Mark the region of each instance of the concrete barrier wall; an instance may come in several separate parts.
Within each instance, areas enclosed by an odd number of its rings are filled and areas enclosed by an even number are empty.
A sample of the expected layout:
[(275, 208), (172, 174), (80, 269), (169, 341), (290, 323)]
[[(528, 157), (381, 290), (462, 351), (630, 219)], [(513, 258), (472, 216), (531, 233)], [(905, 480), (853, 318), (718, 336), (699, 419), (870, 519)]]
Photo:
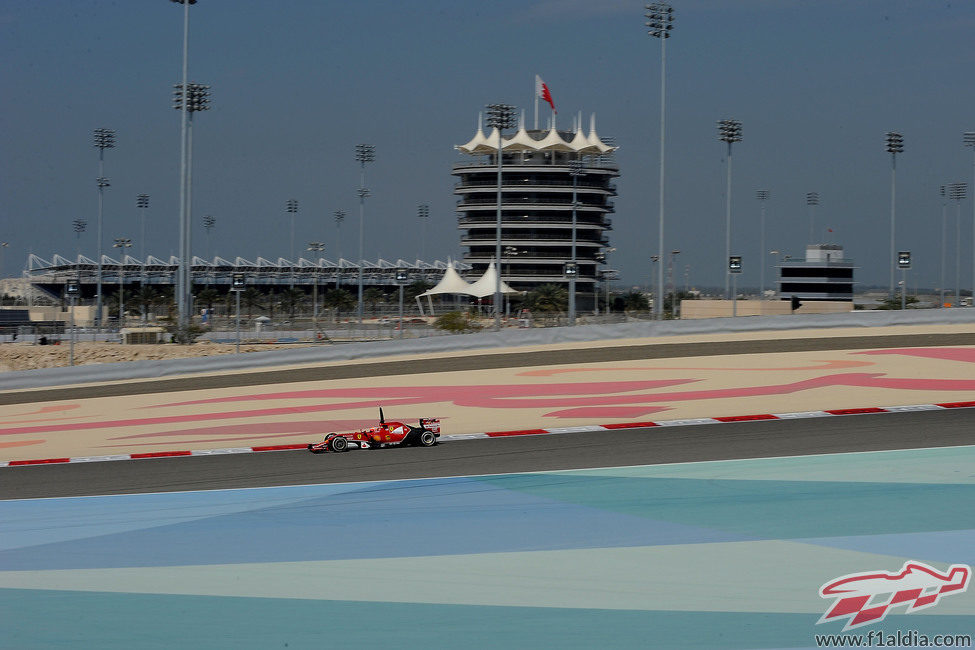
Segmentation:
[(975, 332), (975, 309), (854, 311), (835, 314), (817, 314), (631, 322), (613, 325), (589, 325), (573, 327), (521, 329), (511, 328), (496, 332), (355, 344), (345, 344), (197, 358), (117, 363), (9, 372), (0, 374), (0, 390), (7, 390), (121, 380), (167, 377), (190, 373), (206, 373), (264, 368), (275, 366), (385, 357), (395, 355), (419, 355), (454, 351), (542, 345), (556, 343), (598, 341), (616, 339), (744, 332), (777, 331), (814, 328), (842, 328), (958, 324), (971, 325)]

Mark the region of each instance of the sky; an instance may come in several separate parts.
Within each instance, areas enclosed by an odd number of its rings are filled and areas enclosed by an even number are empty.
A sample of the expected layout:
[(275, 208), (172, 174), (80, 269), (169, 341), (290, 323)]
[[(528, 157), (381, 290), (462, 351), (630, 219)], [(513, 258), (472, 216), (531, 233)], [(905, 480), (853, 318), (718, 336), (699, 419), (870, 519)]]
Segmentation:
[[(503, 102), (532, 112), (535, 73), (546, 81), (557, 107), (559, 128), (569, 128), (574, 114), (595, 115), (599, 136), (616, 138), (620, 169), (610, 264), (621, 271), (620, 285), (648, 285), (657, 248), (660, 115), (660, 42), (646, 34), (643, 3), (629, 0), (412, 0), (408, 2), (305, 0), (201, 0), (190, 8), (190, 81), (211, 85), (211, 110), (194, 116), (193, 254), (272, 259), (291, 256), (287, 199), (297, 199), (296, 249), (322, 240), (326, 259), (358, 257), (357, 143), (375, 144), (377, 160), (366, 167), (365, 259), (461, 258), (451, 165), (466, 158), (453, 148), (470, 140), (485, 104)], [(942, 223), (947, 223), (946, 287), (954, 288), (957, 240), (962, 288), (973, 286), (973, 199), (943, 205), (938, 188), (949, 182), (973, 182), (973, 149), (963, 146), (963, 132), (975, 130), (975, 3), (962, 0), (674, 0), (674, 36), (667, 41), (665, 250), (678, 250), (674, 276), (694, 287), (723, 287), (727, 148), (717, 137), (717, 120), (740, 119), (744, 137), (732, 150), (732, 252), (744, 258), (739, 287), (759, 286), (760, 266), (780, 254), (802, 257), (812, 221), (815, 242), (844, 245), (860, 286), (888, 286), (892, 159), (884, 144), (887, 131), (903, 133), (905, 150), (896, 159), (896, 249), (912, 251), (909, 287), (941, 287)], [(116, 129), (116, 148), (106, 150), (103, 249), (111, 256), (114, 237), (132, 238), (131, 254), (166, 258), (177, 253), (180, 113), (171, 108), (172, 85), (181, 79), (182, 6), (166, 0), (49, 0), (0, 3), (0, 143), (0, 273), (19, 276), (31, 252), (42, 258), (96, 254), (98, 150), (92, 146), (93, 128)], [(768, 190), (765, 249), (761, 248), (759, 189)], [(144, 238), (135, 197), (150, 194)], [(811, 216), (806, 193), (819, 192), (820, 204)], [(417, 217), (419, 203), (431, 206), (425, 227)], [(217, 220), (209, 237), (202, 226), (204, 214)], [(73, 220), (87, 219), (87, 232), (75, 235)], [(338, 209), (349, 213), (339, 228), (332, 214)]]

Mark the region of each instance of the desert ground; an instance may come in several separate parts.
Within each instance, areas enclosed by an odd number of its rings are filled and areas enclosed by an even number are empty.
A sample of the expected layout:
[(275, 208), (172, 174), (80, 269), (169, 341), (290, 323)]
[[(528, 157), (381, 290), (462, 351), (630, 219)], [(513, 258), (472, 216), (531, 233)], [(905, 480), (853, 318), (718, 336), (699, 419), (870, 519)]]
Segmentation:
[[(167, 344), (139, 345), (125, 345), (107, 342), (76, 342), (74, 352), (74, 365), (83, 365), (143, 360), (157, 360), (230, 354), (235, 352), (235, 344), (200, 342), (189, 345)], [(69, 344), (41, 345), (14, 342), (0, 344), (0, 372), (69, 366), (70, 348)], [(272, 346), (265, 344), (241, 344), (240, 353), (271, 350)]]

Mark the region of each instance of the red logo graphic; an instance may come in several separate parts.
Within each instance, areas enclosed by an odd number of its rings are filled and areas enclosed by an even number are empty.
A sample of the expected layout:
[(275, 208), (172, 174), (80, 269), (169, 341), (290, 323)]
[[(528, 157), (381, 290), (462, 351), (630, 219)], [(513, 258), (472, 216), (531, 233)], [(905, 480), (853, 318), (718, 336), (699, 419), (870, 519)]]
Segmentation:
[(882, 621), (892, 606), (907, 605), (906, 613), (912, 613), (936, 605), (942, 596), (961, 593), (967, 590), (972, 568), (966, 565), (952, 565), (945, 574), (919, 561), (909, 561), (896, 573), (879, 571), (850, 574), (833, 579), (820, 587), (820, 597), (825, 598), (836, 598), (835, 602), (816, 624), (847, 618), (843, 631)]

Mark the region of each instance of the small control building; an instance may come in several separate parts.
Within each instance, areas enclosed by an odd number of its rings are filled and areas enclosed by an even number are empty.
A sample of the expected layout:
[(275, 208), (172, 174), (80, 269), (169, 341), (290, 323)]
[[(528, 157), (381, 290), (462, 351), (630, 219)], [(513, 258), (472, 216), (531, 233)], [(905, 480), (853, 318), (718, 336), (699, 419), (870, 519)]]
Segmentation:
[(845, 258), (843, 247), (833, 244), (816, 244), (806, 246), (806, 257), (804, 261), (792, 260), (785, 261), (779, 264), (779, 295), (782, 300), (790, 300), (794, 296), (803, 302), (820, 301), (853, 301), (854, 279), (854, 264), (852, 260)]

